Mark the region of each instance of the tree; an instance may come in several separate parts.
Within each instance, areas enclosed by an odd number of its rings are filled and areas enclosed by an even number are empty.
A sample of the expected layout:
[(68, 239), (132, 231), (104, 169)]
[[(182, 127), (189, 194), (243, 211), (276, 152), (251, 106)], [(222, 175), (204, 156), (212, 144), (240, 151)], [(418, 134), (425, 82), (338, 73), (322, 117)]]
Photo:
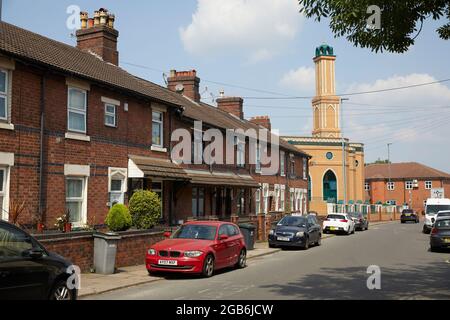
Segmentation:
[[(416, 37), (420, 34), (424, 21), (429, 18), (436, 20), (443, 18), (448, 22), (436, 30), (441, 39), (450, 40), (450, 2), (446, 0), (357, 0), (352, 1), (346, 0), (299, 0), (300, 12), (305, 14), (309, 18), (319, 21), (323, 18), (329, 18), (330, 27), (336, 38), (345, 36), (347, 40), (357, 46), (369, 48), (376, 52), (386, 50), (390, 52), (402, 53), (407, 51), (415, 42)], [(371, 18), (374, 12), (367, 9), (374, 4), (381, 9), (379, 29), (368, 26), (368, 21), (372, 21)]]
[(150, 229), (158, 223), (160, 219), (161, 213), (161, 202), (159, 196), (154, 192), (146, 190), (136, 190), (131, 198), (129, 202), (129, 210), (132, 217), (132, 222), (135, 227), (139, 229)]

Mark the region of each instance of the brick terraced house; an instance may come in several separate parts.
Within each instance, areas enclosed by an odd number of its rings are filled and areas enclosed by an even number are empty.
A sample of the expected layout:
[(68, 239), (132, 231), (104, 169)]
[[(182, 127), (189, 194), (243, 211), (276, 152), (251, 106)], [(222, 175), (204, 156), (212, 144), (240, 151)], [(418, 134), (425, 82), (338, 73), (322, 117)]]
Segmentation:
[[(280, 139), (280, 168), (277, 174), (270, 176), (262, 175), (260, 162), (249, 164), (249, 143), (239, 143), (234, 147), (236, 164), (185, 164), (172, 161), (171, 154), (178, 141), (171, 141), (171, 134), (177, 129), (188, 129), (192, 138), (193, 153), (201, 152), (208, 144), (194, 138), (199, 133), (193, 121), (202, 121), (201, 131), (216, 129), (223, 133), (228, 129), (251, 129), (270, 128), (270, 118), (257, 117), (248, 121), (244, 119), (242, 98), (221, 96), (217, 101), (217, 107), (200, 102), (199, 80), (195, 71), (172, 71), (166, 88), (134, 76), (118, 66), (117, 42), (119, 33), (114, 27), (114, 18), (103, 21), (89, 19), (87, 13), (81, 13), (81, 29), (77, 31), (77, 47), (73, 47), (0, 21), (0, 196), (1, 218), (8, 221), (10, 204), (25, 201), (27, 211), (21, 222), (32, 226), (41, 217), (47, 228), (52, 228), (56, 218), (70, 208), (72, 224), (76, 227), (102, 224), (112, 203), (127, 203), (134, 190), (144, 188), (157, 192), (162, 200), (161, 223), (174, 224), (193, 218), (231, 219), (235, 216), (247, 217), (274, 211), (296, 211), (305, 213), (308, 209), (307, 197), (308, 155)], [(272, 150), (269, 142), (268, 153)], [(260, 147), (257, 158), (261, 156)]]
[(444, 197), (450, 197), (450, 174), (438, 170), (419, 163), (411, 162), (409, 163), (373, 164), (367, 165), (365, 169), (365, 182), (366, 198), (370, 203), (375, 204), (379, 203), (383, 204), (388, 203), (392, 205), (402, 206), (405, 205), (419, 212), (424, 210), (425, 201), (432, 196), (432, 189), (444, 190)]

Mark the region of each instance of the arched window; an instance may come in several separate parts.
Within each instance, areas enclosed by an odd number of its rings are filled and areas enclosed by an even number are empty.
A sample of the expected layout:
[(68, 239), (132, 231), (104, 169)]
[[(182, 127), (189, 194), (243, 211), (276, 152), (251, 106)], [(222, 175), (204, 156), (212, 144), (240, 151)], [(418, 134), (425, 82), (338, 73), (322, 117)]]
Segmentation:
[(318, 107), (315, 107), (314, 110), (314, 125), (315, 129), (319, 129), (320, 127), (320, 112)]
[(323, 200), (328, 202), (332, 202), (335, 203), (337, 198), (337, 179), (333, 171), (332, 170), (328, 170), (324, 176), (323, 179)]

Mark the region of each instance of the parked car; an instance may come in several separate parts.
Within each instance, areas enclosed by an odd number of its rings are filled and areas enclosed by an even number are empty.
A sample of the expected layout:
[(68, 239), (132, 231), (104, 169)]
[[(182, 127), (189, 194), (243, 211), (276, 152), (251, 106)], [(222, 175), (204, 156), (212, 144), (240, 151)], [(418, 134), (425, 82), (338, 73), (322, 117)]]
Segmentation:
[(307, 250), (311, 244), (320, 245), (321, 241), (322, 231), (315, 215), (300, 216), (292, 215), (287, 215), (280, 220), (274, 228), (270, 231), (268, 239), (269, 247), (299, 247)]
[(450, 217), (450, 210), (442, 210), (444, 211), (439, 211), (436, 216), (436, 220), (437, 219), (441, 217)]
[(450, 248), (450, 216), (444, 216), (442, 217), (438, 217), (435, 222), (431, 231), (430, 240), (430, 248), (432, 252), (438, 249), (446, 248)]
[(445, 211), (450, 210), (450, 199), (444, 198), (430, 198), (426, 200), (425, 211), (425, 219), (423, 229), (423, 233), (430, 233), (431, 230), (435, 221), (437, 213), (440, 211)]
[(361, 231), (368, 230), (369, 226), (369, 222), (365, 216), (361, 213), (357, 213), (359, 212), (355, 213), (351, 213), (350, 215), (351, 217), (355, 223), (355, 229)]
[(403, 211), (402, 209), (401, 218), (400, 216), (401, 223), (405, 223), (409, 221), (410, 222), (419, 223), (419, 218), (418, 214), (411, 209), (404, 209)]
[(35, 239), (29, 234), (17, 227), (4, 221), (0, 221), (0, 300), (75, 300), (77, 297), (77, 289), (69, 289), (67, 281), (71, 274), (68, 273), (68, 269), (71, 265), (71, 263), (59, 255), (49, 252)]
[(195, 221), (184, 224), (172, 234), (166, 233), (167, 239), (157, 243), (148, 249), (146, 255), (146, 267), (150, 275), (157, 272), (172, 272), (201, 274), (206, 277), (211, 277), (216, 270), (233, 266), (237, 268), (244, 268), (246, 265), (246, 248), (244, 238), (239, 228), (235, 224), (223, 222), (211, 221)]
[(335, 213), (327, 215), (326, 219), (323, 223), (323, 233), (336, 232), (343, 232), (349, 235), (355, 233), (355, 223), (351, 217), (346, 213)]

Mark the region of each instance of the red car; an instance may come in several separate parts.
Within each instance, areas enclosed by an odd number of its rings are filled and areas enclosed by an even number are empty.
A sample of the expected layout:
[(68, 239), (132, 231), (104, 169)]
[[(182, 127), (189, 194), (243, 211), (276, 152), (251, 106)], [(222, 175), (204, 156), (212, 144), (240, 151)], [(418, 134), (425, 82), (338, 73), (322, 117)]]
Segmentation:
[(243, 269), (246, 265), (246, 249), (244, 238), (239, 229), (235, 224), (225, 222), (207, 221), (196, 221), (187, 223), (183, 225), (172, 234), (165, 234), (169, 238), (157, 243), (147, 250), (146, 257), (146, 267), (150, 275), (156, 272), (176, 272), (202, 274), (206, 277), (211, 277), (216, 270), (232, 266)]

